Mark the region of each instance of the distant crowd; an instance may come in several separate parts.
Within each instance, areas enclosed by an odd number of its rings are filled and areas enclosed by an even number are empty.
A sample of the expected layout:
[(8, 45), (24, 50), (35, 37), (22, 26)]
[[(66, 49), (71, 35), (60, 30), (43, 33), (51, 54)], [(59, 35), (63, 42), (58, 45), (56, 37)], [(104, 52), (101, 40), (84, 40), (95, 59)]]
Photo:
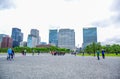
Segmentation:
[[(7, 60), (14, 60), (15, 53), (13, 49), (9, 48), (7, 51), (8, 55), (7, 56)], [(50, 54), (55, 55), (65, 55), (65, 53), (63, 52), (50, 52)], [(98, 49), (96, 53), (97, 55), (97, 59), (100, 60), (100, 51)], [(26, 56), (27, 51), (26, 50), (26, 49), (22, 51), (22, 55), (25, 56)], [(105, 59), (105, 52), (102, 48), (102, 58)], [(36, 51), (32, 50), (32, 54), (34, 57), (35, 52)], [(70, 53), (76, 56), (77, 53), (76, 52), (72, 52), (74, 53)], [(40, 54), (40, 51), (37, 51), (38, 55)], [(84, 53), (83, 54), (84, 56)]]

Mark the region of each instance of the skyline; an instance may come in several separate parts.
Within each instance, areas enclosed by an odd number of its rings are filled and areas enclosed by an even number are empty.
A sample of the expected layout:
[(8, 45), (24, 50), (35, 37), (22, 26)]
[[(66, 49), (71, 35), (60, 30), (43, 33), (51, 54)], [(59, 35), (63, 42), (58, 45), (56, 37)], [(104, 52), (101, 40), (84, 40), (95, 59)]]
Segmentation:
[(11, 34), (12, 28), (16, 27), (21, 29), (21, 30), (24, 34), (24, 41), (27, 41), (27, 37), (30, 32), (31, 29), (38, 29), (40, 33), (41, 39), (41, 41), (46, 42), (48, 43), (49, 33), (49, 29), (55, 28), (60, 29), (65, 28), (74, 29), (75, 31), (76, 46), (81, 46), (83, 42), (83, 28), (88, 27), (97, 27), (98, 42), (107, 43), (120, 43), (120, 19), (120, 1), (118, 0), (104, 0), (106, 1), (98, 0), (54, 0), (43, 0), (45, 1), (39, 0), (30, 0), (32, 1), (26, 0), (25, 1), (19, 0), (0, 0), (0, 28), (1, 26), (0, 34), (2, 34), (3, 33), (8, 35), (11, 36)]

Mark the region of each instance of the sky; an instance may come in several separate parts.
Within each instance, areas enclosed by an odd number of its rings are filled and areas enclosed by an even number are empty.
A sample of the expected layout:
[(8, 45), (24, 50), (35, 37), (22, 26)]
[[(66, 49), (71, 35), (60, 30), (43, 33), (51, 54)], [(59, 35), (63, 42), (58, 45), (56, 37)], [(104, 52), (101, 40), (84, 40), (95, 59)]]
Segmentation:
[(112, 43), (120, 44), (120, 0), (0, 0), (0, 34), (6, 34), (10, 36), (11, 36), (11, 32), (13, 27), (16, 27), (21, 29), (21, 30), (24, 34), (24, 41), (27, 41), (27, 37), (30, 32), (31, 29), (38, 29), (40, 33), (42, 43), (43, 42), (47, 42), (48, 44), (49, 30), (50, 29), (58, 29), (65, 28), (74, 29), (75, 31), (76, 46), (81, 46), (83, 42), (83, 28), (90, 27), (97, 27), (98, 42), (100, 42), (103, 44), (114, 44)]

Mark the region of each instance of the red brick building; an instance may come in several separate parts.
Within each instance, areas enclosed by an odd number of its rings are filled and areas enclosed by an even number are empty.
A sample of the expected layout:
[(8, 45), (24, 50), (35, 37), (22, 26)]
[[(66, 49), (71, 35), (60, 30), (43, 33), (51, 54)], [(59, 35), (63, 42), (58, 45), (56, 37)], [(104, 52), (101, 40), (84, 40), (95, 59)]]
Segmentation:
[(1, 48), (12, 48), (12, 43), (13, 41), (11, 40), (13, 39), (7, 36), (5, 37), (3, 37), (1, 45)]

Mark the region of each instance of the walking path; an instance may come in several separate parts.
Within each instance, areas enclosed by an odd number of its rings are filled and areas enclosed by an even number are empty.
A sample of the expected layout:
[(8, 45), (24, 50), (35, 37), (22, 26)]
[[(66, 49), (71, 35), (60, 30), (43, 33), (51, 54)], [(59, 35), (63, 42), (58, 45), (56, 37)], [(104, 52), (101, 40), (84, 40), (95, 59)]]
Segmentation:
[(76, 56), (68, 54), (64, 56), (53, 56), (49, 54), (40, 54), (38, 57), (37, 53), (35, 56), (33, 56), (30, 54), (26, 55), (28, 56), (23, 56), (19, 54), (16, 54), (16, 56), (14, 60), (12, 61), (7, 61), (5, 57), (0, 57), (0, 79), (120, 79), (120, 57), (107, 57), (105, 60), (101, 58), (98, 61), (96, 57), (90, 57)]

